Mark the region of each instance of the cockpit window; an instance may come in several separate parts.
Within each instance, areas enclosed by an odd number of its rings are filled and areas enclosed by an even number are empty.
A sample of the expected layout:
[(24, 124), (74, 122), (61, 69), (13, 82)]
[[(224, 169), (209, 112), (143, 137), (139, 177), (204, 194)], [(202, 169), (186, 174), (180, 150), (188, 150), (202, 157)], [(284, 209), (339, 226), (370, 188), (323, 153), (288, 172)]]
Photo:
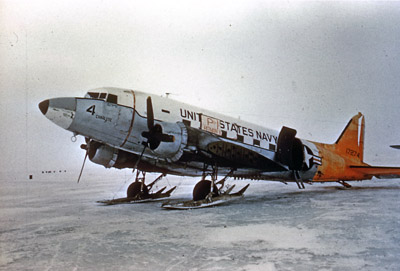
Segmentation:
[(100, 99), (106, 101), (110, 103), (118, 104), (118, 96), (114, 94), (103, 93), (95, 92), (87, 92), (84, 97), (87, 98), (96, 99)]
[(91, 92), (86, 93), (88, 94), (90, 98), (98, 98), (99, 94), (100, 93)]
[(109, 94), (107, 98), (107, 102), (108, 102), (112, 103), (117, 104), (117, 99), (118, 99), (116, 95), (110, 94)]

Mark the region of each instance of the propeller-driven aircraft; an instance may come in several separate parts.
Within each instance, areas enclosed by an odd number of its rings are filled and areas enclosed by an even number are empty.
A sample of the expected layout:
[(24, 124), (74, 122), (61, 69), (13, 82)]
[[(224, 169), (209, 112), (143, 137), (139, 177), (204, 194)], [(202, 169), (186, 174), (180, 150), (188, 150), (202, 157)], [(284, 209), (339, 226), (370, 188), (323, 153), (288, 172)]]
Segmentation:
[[(87, 143), (80, 146), (86, 153), (81, 173), (87, 157), (94, 163), (108, 167), (137, 169), (137, 180), (128, 187), (127, 198), (137, 197), (144, 198), (149, 197), (149, 185), (145, 185), (144, 176), (145, 172), (157, 172), (163, 175), (198, 176), (202, 179), (194, 186), (193, 200), (204, 200), (208, 195), (218, 193), (216, 186), (217, 176), (222, 175), (242, 179), (267, 180), (296, 183), (300, 189), (305, 189), (304, 183), (338, 182), (346, 187), (352, 187), (346, 182), (366, 180), (373, 178), (400, 178), (400, 168), (371, 166), (363, 162), (365, 117), (360, 113), (352, 117), (335, 144), (324, 144), (302, 139), (296, 137), (296, 130), (284, 126), (279, 132), (274, 130), (216, 113), (167, 98), (128, 89), (110, 88), (100, 88), (88, 91), (83, 98), (77, 97), (54, 98), (42, 101), (39, 105), (41, 112), (52, 122), (76, 135), (84, 136)], [(170, 192), (159, 191), (150, 195), (169, 196)], [(206, 176), (211, 176), (211, 180), (206, 180)], [(138, 177), (141, 172), (143, 177)]]

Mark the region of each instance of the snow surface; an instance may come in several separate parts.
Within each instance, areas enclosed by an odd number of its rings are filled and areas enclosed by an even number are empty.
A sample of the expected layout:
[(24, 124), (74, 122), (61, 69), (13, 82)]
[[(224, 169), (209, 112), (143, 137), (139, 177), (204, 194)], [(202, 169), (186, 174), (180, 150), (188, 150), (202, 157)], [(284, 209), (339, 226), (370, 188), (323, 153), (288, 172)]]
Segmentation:
[[(236, 184), (238, 189), (248, 183), (252, 183), (243, 199), (213, 208), (193, 210), (172, 211), (160, 208), (161, 202), (104, 206), (95, 201), (124, 196), (125, 190), (131, 180), (121, 175), (114, 176), (112, 172), (105, 176), (84, 176), (80, 184), (76, 184), (76, 176), (57, 175), (52, 177), (36, 175), (32, 180), (2, 176), (0, 190), (0, 270), (7, 270), (400, 270), (400, 238), (400, 180), (377, 180), (353, 183), (354, 189), (342, 189), (339, 185), (333, 184), (306, 186), (306, 190), (300, 192), (294, 184), (285, 185), (280, 183), (247, 181), (229, 181)], [(168, 177), (157, 185), (180, 185), (171, 198), (188, 198), (197, 179), (189, 178)]]

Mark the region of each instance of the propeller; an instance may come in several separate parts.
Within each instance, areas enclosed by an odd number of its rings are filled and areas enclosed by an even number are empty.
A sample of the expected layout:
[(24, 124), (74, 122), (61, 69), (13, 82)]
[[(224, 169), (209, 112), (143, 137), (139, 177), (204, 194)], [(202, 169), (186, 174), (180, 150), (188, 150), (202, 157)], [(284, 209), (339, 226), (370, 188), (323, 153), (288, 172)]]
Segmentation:
[(142, 144), (144, 146), (142, 151), (140, 155), (133, 168), (132, 173), (136, 170), (139, 163), (140, 162), (147, 147), (150, 147), (151, 151), (157, 148), (161, 142), (174, 142), (175, 139), (173, 135), (165, 134), (162, 131), (162, 127), (158, 124), (154, 125), (154, 115), (151, 97), (149, 95), (146, 102), (147, 112), (147, 123), (148, 131), (143, 131), (142, 134), (143, 137), (147, 138), (147, 141), (143, 141)]
[(151, 147), (149, 148), (153, 150), (155, 149), (159, 146), (161, 142), (174, 142), (175, 139), (173, 135), (165, 134), (163, 133), (161, 125), (157, 124), (154, 124), (154, 115), (151, 97), (149, 96), (147, 99), (147, 123), (148, 131), (146, 131), (142, 132), (142, 136), (146, 138), (147, 138), (147, 142), (143, 142), (142, 144), (146, 147)]
[(147, 138), (147, 141), (143, 141), (142, 144), (144, 146), (140, 155), (133, 168), (132, 173), (136, 170), (138, 165), (141, 160), (146, 149), (148, 147), (153, 150), (157, 148), (161, 142), (174, 142), (174, 136), (172, 135), (164, 134), (162, 131), (162, 127), (158, 124), (154, 125), (154, 115), (151, 97), (148, 96), (146, 105), (147, 107), (147, 123), (148, 131), (143, 131), (142, 134), (143, 137)]

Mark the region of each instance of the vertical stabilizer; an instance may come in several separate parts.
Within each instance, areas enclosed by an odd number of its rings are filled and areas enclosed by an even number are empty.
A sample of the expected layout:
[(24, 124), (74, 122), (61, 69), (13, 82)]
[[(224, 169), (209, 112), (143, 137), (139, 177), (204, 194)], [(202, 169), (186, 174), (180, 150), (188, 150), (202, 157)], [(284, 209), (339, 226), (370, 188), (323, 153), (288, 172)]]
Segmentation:
[(358, 161), (361, 165), (363, 163), (364, 141), (365, 120), (364, 116), (360, 113), (356, 114), (349, 122), (338, 139), (335, 144), (336, 150), (338, 154), (345, 158)]

